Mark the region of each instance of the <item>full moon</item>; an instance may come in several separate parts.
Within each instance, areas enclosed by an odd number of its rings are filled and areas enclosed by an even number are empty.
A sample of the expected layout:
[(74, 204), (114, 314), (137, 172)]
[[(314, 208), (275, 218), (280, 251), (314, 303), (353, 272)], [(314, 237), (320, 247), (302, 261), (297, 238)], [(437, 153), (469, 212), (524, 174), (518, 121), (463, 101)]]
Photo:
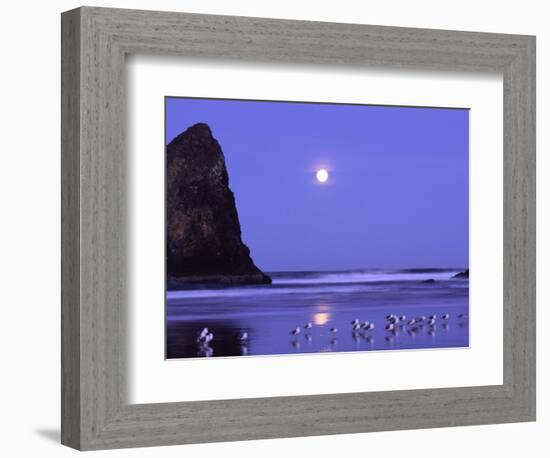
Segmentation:
[(318, 182), (323, 183), (327, 181), (329, 176), (328, 171), (325, 169), (319, 169), (316, 173), (316, 178)]

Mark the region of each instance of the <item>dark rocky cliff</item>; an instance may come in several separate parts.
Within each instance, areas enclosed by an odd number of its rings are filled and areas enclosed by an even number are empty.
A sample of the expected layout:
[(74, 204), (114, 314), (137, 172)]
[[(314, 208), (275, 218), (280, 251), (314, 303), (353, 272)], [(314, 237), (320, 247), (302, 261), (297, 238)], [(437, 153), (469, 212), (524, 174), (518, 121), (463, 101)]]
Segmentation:
[(171, 141), (166, 150), (167, 210), (167, 271), (169, 288), (174, 288), (189, 283), (207, 283), (250, 284), (271, 283), (271, 279), (256, 267), (250, 256), (250, 251), (241, 238), (241, 229), (233, 193), (230, 189), (228, 175), (222, 150), (207, 124), (200, 123), (192, 126)]

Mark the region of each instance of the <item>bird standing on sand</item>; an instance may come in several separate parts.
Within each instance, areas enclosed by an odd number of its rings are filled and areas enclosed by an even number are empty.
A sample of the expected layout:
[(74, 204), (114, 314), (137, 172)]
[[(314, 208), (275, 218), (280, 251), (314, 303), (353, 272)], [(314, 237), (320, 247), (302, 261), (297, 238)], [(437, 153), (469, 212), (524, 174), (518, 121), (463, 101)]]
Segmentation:
[(295, 336), (299, 335), (301, 331), (299, 327), (297, 327), (291, 331), (290, 334), (294, 336)]
[(311, 322), (307, 322), (309, 323), (305, 324), (304, 328), (307, 329), (311, 329), (313, 325), (312, 324)]
[(396, 315), (392, 314), (390, 316), (389, 314), (386, 318), (387, 321), (392, 324), (396, 324), (398, 321), (398, 317)]
[(214, 336), (212, 333), (207, 333), (204, 335), (201, 334), (197, 340), (200, 344), (207, 344), (213, 340)]
[(213, 334), (209, 332), (208, 328), (204, 327), (202, 330), (198, 335), (197, 340), (197, 342), (202, 343), (207, 343), (213, 340)]

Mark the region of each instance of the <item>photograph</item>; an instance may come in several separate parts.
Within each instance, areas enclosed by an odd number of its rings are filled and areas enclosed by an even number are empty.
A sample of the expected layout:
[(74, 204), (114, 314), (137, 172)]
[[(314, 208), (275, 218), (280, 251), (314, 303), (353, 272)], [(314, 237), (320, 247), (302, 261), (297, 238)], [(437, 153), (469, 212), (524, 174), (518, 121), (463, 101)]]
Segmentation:
[(470, 110), (466, 107), (399, 106), (301, 101), (198, 98), (179, 96), (165, 96), (165, 247), (165, 300), (165, 358), (170, 359), (311, 354), (316, 353), (440, 349), (469, 346), (469, 292), (469, 158)]

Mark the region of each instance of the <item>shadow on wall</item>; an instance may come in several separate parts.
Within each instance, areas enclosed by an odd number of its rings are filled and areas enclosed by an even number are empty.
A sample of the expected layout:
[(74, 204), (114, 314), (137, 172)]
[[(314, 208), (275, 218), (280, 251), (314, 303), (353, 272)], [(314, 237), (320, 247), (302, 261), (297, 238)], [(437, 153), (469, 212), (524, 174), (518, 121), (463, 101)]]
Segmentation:
[(60, 443), (60, 430), (58, 429), (38, 429), (34, 432), (38, 435), (50, 441), (52, 441), (56, 443)]

